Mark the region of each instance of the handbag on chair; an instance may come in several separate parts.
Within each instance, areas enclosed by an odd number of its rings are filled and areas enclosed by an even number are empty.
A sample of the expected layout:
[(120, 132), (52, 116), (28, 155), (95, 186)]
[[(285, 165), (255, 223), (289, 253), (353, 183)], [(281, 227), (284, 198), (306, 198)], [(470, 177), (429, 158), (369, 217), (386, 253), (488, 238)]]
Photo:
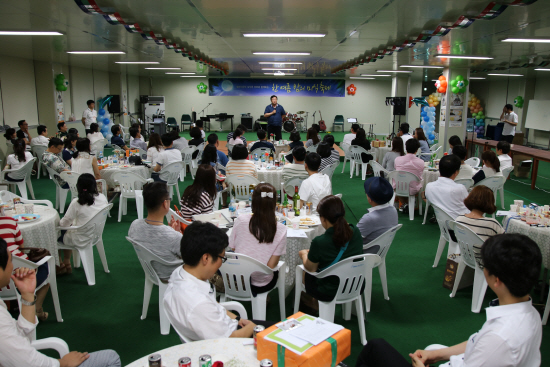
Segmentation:
[(28, 247), (24, 247), (19, 250), (26, 254), (29, 260), (34, 263), (37, 263), (45, 257), (47, 256), (51, 256), (51, 254), (48, 250), (44, 248)]

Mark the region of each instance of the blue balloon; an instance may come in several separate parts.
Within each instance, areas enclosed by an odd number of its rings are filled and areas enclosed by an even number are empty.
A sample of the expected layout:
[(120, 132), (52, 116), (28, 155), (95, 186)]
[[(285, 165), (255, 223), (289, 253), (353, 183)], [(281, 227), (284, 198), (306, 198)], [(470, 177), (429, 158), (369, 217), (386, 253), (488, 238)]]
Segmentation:
[(104, 118), (102, 122), (103, 122), (104, 125), (108, 125), (110, 122), (109, 118), (105, 117), (107, 118)]
[(484, 124), (484, 119), (479, 119), (478, 121), (482, 124)]
[(98, 120), (97, 123), (98, 124), (100, 131), (104, 125), (102, 122)]
[(423, 109), (424, 112), (429, 112), (430, 110), (430, 108), (428, 106), (424, 106)]
[(427, 116), (427, 113), (425, 112), (421, 112), (421, 117), (423, 117)]
[(435, 139), (435, 135), (433, 134), (429, 134), (428, 137), (429, 140), (434, 140)]
[(98, 115), (100, 116), (105, 115), (106, 112), (105, 109), (101, 108), (100, 110), (99, 108)]
[(112, 138), (112, 134), (110, 133), (107, 134), (103, 136), (110, 142), (111, 138)]
[(430, 121), (429, 117), (428, 116), (424, 116), (423, 119), (423, 120), (427, 122)]
[(109, 132), (110, 130), (108, 126), (109, 125), (104, 125), (101, 130), (101, 132), (105, 134)]
[(428, 144), (432, 145), (434, 142), (433, 138), (432, 140), (428, 140)]
[(436, 108), (434, 107), (429, 107), (429, 108), (431, 112), (435, 112)]

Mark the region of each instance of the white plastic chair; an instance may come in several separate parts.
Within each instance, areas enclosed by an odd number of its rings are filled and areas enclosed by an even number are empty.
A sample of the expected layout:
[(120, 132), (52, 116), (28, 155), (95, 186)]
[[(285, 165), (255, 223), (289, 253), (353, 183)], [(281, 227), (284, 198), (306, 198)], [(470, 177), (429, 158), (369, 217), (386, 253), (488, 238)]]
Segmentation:
[(295, 187), (298, 186), (298, 190), (300, 189), (301, 185), (305, 179), (304, 179), (297, 177), (293, 177), (284, 182), (284, 187), (285, 193), (289, 196), (287, 197), (293, 198), (293, 197), (295, 193)]
[(365, 180), (366, 176), (367, 167), (369, 163), (367, 162), (363, 162), (361, 155), (362, 153), (369, 154), (373, 155), (363, 148), (358, 146), (352, 145), (350, 148), (350, 157), (351, 155), (350, 164), (350, 178), (352, 178), (355, 170), (357, 169), (357, 175), (359, 175), (359, 167), (361, 167), (362, 175), (362, 180)]
[(193, 221), (189, 221), (183, 218), (179, 215), (172, 209), (170, 208), (168, 212), (165, 217), (166, 217), (167, 224), (168, 223), (170, 223), (171, 219), (177, 220), (177, 221), (186, 225), (190, 225), (192, 222)]
[[(503, 191), (503, 187), (506, 180), (506, 178), (502, 176), (493, 176), (484, 179), (480, 181), (476, 184), (473, 186), (485, 186), (489, 188), (493, 191), (495, 205), (497, 201), (497, 193), (502, 189)], [(492, 217), (494, 218), (495, 214), (493, 213)], [(504, 206), (502, 202), (502, 206), (504, 209)]]
[(228, 156), (231, 157), (231, 155), (234, 145), (227, 143), (226, 145), (228, 152)]
[[(27, 186), (32, 198), (35, 199), (35, 197), (32, 185), (31, 178), (32, 169), (36, 158), (29, 159), (29, 161), (19, 168), (14, 170), (10, 169), (7, 169), (0, 172), (0, 184), (5, 185), (9, 185), (15, 193), (15, 186), (17, 186), (22, 197), (26, 199), (28, 198), (27, 193)], [(6, 178), (7, 173), (11, 179), (17, 180), (22, 179), (23, 181), (19, 182), (7, 181)]]
[[(387, 179), (389, 176), (390, 171), (384, 169), (382, 165), (376, 161), (374, 160), (372, 160), (368, 162), (371, 166), (373, 170), (375, 178), (376, 177), (383, 177)], [(384, 173), (384, 176), (381, 176), (381, 173)]]
[(121, 147), (115, 144), (112, 144), (112, 148), (114, 152), (120, 152), (124, 151)]
[(467, 227), (454, 221), (447, 221), (446, 226), (447, 224), (448, 229), (453, 230), (457, 240), (461, 255), (457, 270), (453, 289), (450, 297), (454, 297), (466, 266), (474, 269), (475, 271), (472, 300), (471, 311), (476, 313), (480, 312), (486, 291), (487, 287), (488, 286), (482, 269), (479, 265), (478, 260), (475, 256), (474, 246), (481, 248), (484, 242), (481, 238)]
[(168, 335), (170, 331), (170, 323), (166, 315), (163, 301), (165, 292), (168, 286), (168, 283), (162, 282), (152, 265), (154, 262), (159, 265), (175, 268), (183, 264), (183, 260), (171, 261), (167, 261), (154, 254), (148, 249), (128, 236), (125, 238), (132, 244), (141, 265), (145, 274), (145, 279), (144, 294), (141, 319), (142, 321), (146, 318), (151, 295), (154, 284), (159, 287), (159, 312), (161, 335)]
[(91, 144), (91, 153), (95, 155), (98, 158), (101, 153), (101, 156), (104, 156), (104, 148), (108, 141), (104, 138), (105, 139), (100, 139)]
[(379, 150), (374, 148), (375, 147), (371, 148), (372, 149), (368, 151), (368, 154), (372, 155), (374, 161), (378, 161), (378, 156)]
[(442, 148), (441, 146), (434, 150), (433, 151), (430, 147), (430, 153), (421, 153), (421, 152), (419, 149), (417, 156), (421, 158), (425, 156), (430, 157), (435, 153), (436, 154), (435, 159), (438, 159)]
[[(71, 201), (76, 198), (78, 198), (77, 182), (80, 175), (79, 173), (71, 171), (62, 171), (59, 175), (63, 180), (67, 182), (69, 186), (69, 190), (71, 191)], [(101, 193), (107, 197), (107, 185), (106, 180), (100, 179), (95, 182), (101, 183), (102, 189)]]
[[(387, 286), (386, 265), (385, 260), (386, 256), (398, 230), (402, 227), (402, 224), (398, 224), (398, 225), (391, 228), (382, 234), (372, 241), (367, 244), (363, 244), (363, 251), (374, 246), (380, 246), (376, 254), (381, 257), (381, 262), (378, 266), (379, 273), (381, 280), (383, 290), (384, 298), (389, 301), (388, 289)], [(371, 295), (372, 287), (367, 287), (364, 292), (364, 300), (365, 304), (366, 312), (370, 312), (371, 299)]]
[[(267, 300), (267, 296), (272, 290), (277, 289), (279, 296), (280, 317), (282, 321), (286, 318), (285, 299), (285, 289), (286, 265), (284, 261), (280, 261), (273, 270), (266, 265), (251, 257), (237, 253), (226, 253), (227, 261), (223, 263), (219, 270), (223, 279), (225, 290), (225, 294), (221, 295), (220, 302), (230, 299), (238, 301), (250, 301), (252, 305), (252, 319), (265, 321), (266, 317)], [(273, 289), (264, 293), (257, 294), (255, 298), (252, 294), (250, 278), (252, 273), (259, 273), (267, 275), (272, 274), (278, 270), (279, 272), (277, 283)]]
[(46, 168), (49, 174), (50, 178), (54, 183), (56, 187), (56, 201), (55, 208), (60, 211), (59, 212), (60, 214), (64, 213), (67, 196), (70, 189), (66, 189), (62, 188), (54, 177), (60, 177), (58, 173), (49, 167), (47, 165)]
[(433, 144), (430, 148), (430, 151), (433, 152), (437, 150), (440, 146), (440, 144), (438, 143)]
[(47, 200), (37, 200), (25, 199), (21, 197), (20, 197), (13, 193), (8, 191), (3, 190), (1, 191), (0, 192), (0, 198), (1, 202), (5, 203), (9, 201), (13, 201), (14, 198), (18, 198), (23, 204), (33, 204), (38, 205), (42, 204), (47, 206), (53, 209), (53, 205), (51, 201)]
[(248, 175), (233, 174), (226, 176), (225, 182), (227, 183), (231, 197), (231, 199), (241, 200), (244, 201), (248, 201), (250, 196), (250, 186), (255, 186), (259, 184), (259, 181), (255, 177)]
[(472, 157), (466, 160), (465, 159), (465, 163), (469, 165), (473, 168), (475, 168), (479, 167), (480, 163), (480, 159), (477, 157)]
[(504, 181), (502, 185), (498, 189), (498, 193), (500, 194), (501, 208), (504, 209), (505, 209), (504, 202), (504, 185), (508, 177), (513, 170), (514, 169), (513, 165), (502, 170), (502, 174), (504, 178)]
[(181, 150), (182, 157), (182, 161), (184, 164), (179, 177), (181, 182), (182, 181), (183, 182), (186, 175), (187, 167), (189, 167), (189, 170), (194, 181), (193, 162), (192, 155), (197, 149), (198, 148), (194, 146), (190, 146)]
[(365, 283), (365, 292), (370, 291), (366, 288), (372, 288), (372, 269), (381, 264), (381, 257), (375, 254), (364, 254), (347, 258), (320, 272), (316, 273), (311, 273), (306, 270), (303, 265), (296, 266), (295, 300), (294, 307), (294, 313), (298, 313), (301, 292), (306, 290), (303, 284), (303, 273), (306, 272), (318, 279), (322, 279), (329, 276), (337, 276), (339, 279), (339, 286), (335, 297), (332, 301), (328, 302), (319, 301), (319, 317), (330, 322), (334, 322), (335, 310), (336, 304), (343, 304), (344, 319), (348, 321), (351, 317), (351, 302), (355, 302), (356, 312), (358, 319), (361, 341), (364, 346), (367, 342), (366, 338), (364, 312), (360, 293), (363, 283)]
[(542, 325), (546, 325), (549, 317), (550, 311), (550, 292), (549, 294), (543, 314), (542, 321)]
[[(318, 144), (317, 145), (313, 145), (307, 148), (306, 147), (306, 152), (317, 152)], [(342, 143), (341, 145), (341, 149), (345, 151), (342, 145), (346, 143)], [(349, 149), (349, 145), (345, 144), (348, 146), (348, 150)], [(349, 160), (349, 157), (347, 157), (347, 160)], [(345, 163), (345, 161), (343, 162)], [(345, 164), (344, 165), (345, 168)], [(346, 158), (345, 159), (346, 161)]]
[[(350, 150), (350, 144), (341, 142), (340, 147), (344, 152), (345, 153), (342, 171), (342, 173), (344, 172), (346, 164), (346, 161), (350, 161), (350, 172), (352, 168), (351, 161), (352, 163), (352, 158)], [(316, 152), (317, 146), (315, 146), (315, 150), (312, 151)], [(309, 149), (313, 147), (308, 148)]]
[(44, 339), (34, 340), (31, 342), (31, 346), (37, 350), (53, 349), (59, 354), (60, 358), (62, 358), (69, 353), (69, 348), (67, 343), (63, 340), (59, 338), (55, 337), (49, 337)]
[(459, 180), (455, 180), (455, 183), (464, 185), (467, 191), (471, 190), (470, 189), (474, 184), (474, 183), (473, 179), (457, 179)]
[[(412, 173), (405, 171), (393, 171), (389, 173), (389, 179), (390, 183), (392, 178), (395, 183), (395, 192), (396, 196), (401, 196), (408, 197), (409, 212), (409, 216), (410, 220), (414, 220), (414, 211), (416, 199), (416, 195), (410, 195), (410, 189), (409, 191), (410, 182), (420, 182), (421, 180), (419, 177)], [(419, 213), (422, 216), (422, 206), (421, 189), (417, 194), (418, 195)]]
[(322, 173), (328, 176), (332, 182), (332, 177), (335, 171), (335, 170), (340, 163), (340, 161), (337, 161), (324, 168), (320, 173)]
[(116, 172), (113, 176), (113, 180), (120, 185), (119, 211), (118, 212), (118, 222), (120, 222), (123, 214), (127, 215), (127, 201), (132, 198), (136, 200), (136, 206), (138, 219), (143, 219), (143, 191), (142, 189), (143, 185), (149, 182), (153, 182), (153, 179), (146, 179), (132, 172)]
[(440, 231), (440, 236), (436, 253), (436, 256), (434, 261), (433, 268), (437, 267), (446, 244), (449, 243), (447, 257), (451, 254), (460, 252), (458, 245), (454, 242), (449, 234), (446, 222), (449, 221), (454, 221), (454, 219), (442, 209), (434, 205), (432, 205), (435, 215)]
[(169, 189), (170, 199), (172, 199), (173, 193), (173, 187), (176, 187), (177, 197), (181, 199), (178, 183), (178, 178), (185, 165), (182, 161), (179, 162), (173, 162), (163, 167), (159, 172), (159, 178), (165, 181)]
[(112, 208), (113, 204), (111, 203), (104, 208), (95, 215), (86, 223), (80, 226), (58, 227), (59, 230), (75, 231), (85, 236), (89, 240), (83, 243), (68, 245), (62, 242), (58, 242), (58, 249), (73, 250), (73, 260), (75, 269), (80, 267), (80, 258), (82, 259), (82, 263), (86, 275), (87, 281), (90, 286), (95, 285), (95, 273), (93, 247), (96, 246), (99, 255), (105, 272), (109, 273), (106, 257), (103, 244), (102, 236), (108, 212)]
[(37, 171), (37, 179), (41, 178), (40, 177), (41, 169), (43, 174), (45, 177), (47, 174), (45, 169), (42, 169), (42, 165), (44, 164), (42, 158), (43, 153), (47, 150), (47, 146), (36, 145), (31, 147), (31, 151), (37, 159), (38, 160)]

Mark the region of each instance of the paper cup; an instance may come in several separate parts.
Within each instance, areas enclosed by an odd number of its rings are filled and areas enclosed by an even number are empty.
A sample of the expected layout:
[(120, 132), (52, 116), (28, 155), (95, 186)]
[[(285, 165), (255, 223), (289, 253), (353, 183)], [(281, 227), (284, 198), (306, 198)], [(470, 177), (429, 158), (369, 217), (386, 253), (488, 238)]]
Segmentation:
[(514, 200), (514, 205), (516, 205), (519, 207), (517, 208), (522, 208), (523, 206), (523, 200)]
[(511, 212), (515, 212), (519, 211), (516, 209), (518, 208), (517, 205), (512, 205), (514, 204), (510, 205), (510, 210)]
[(34, 205), (32, 204), (24, 204), (25, 212), (24, 214), (33, 214), (34, 212)]
[(288, 213), (288, 217), (289, 219), (293, 219), (295, 216), (295, 212), (293, 211), (289, 211)]
[(299, 229), (300, 223), (299, 219), (295, 218), (291, 221), (291, 223), (292, 229), (297, 230)]
[(25, 214), (25, 205), (23, 204), (16, 204), (15, 206), (15, 210), (16, 214)]
[(240, 201), (238, 204), (238, 208), (240, 209), (244, 209), (246, 206), (246, 202), (244, 201)]

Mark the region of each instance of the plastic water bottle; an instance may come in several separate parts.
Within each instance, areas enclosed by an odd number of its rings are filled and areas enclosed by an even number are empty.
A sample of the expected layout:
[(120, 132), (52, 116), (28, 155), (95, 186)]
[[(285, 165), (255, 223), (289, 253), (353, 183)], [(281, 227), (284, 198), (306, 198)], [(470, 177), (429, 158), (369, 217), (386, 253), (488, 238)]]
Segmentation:
[(234, 221), (237, 217), (237, 209), (235, 199), (231, 199), (230, 205), (229, 206), (230, 218)]
[(252, 197), (253, 193), (254, 190), (250, 190), (249, 197), (249, 205), (251, 206), (252, 201)]

